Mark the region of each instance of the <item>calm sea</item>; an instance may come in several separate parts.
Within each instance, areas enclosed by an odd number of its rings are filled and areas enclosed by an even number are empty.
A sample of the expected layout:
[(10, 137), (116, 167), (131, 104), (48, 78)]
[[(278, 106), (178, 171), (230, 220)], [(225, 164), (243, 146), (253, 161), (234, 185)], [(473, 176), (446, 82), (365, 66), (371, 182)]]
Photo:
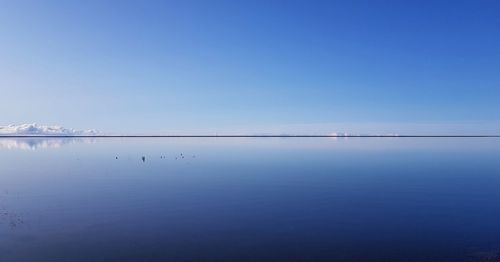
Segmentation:
[(0, 261), (279, 261), (500, 261), (500, 138), (192, 138), (12, 139), (0, 138)]

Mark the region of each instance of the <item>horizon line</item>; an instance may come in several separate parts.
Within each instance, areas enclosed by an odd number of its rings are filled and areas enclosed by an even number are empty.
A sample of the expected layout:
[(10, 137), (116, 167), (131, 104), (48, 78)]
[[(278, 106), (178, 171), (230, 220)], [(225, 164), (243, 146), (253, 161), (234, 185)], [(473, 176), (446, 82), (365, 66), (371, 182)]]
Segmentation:
[(0, 135), (0, 138), (500, 138), (500, 135)]

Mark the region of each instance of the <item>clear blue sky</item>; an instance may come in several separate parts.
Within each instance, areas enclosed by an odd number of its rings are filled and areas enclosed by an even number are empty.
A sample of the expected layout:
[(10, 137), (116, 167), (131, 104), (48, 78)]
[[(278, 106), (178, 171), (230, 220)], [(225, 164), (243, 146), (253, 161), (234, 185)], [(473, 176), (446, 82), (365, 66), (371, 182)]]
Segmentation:
[(370, 132), (370, 126), (384, 125), (392, 127), (403, 125), (409, 133), (416, 124), (415, 132), (426, 132), (424, 126), (448, 126), (477, 125), (480, 131), (500, 131), (500, 1), (255, 1), (4, 1), (0, 0), (0, 124), (34, 122), (117, 132), (220, 132), (286, 130), (299, 132), (306, 125), (308, 132), (320, 132), (340, 125), (343, 131)]

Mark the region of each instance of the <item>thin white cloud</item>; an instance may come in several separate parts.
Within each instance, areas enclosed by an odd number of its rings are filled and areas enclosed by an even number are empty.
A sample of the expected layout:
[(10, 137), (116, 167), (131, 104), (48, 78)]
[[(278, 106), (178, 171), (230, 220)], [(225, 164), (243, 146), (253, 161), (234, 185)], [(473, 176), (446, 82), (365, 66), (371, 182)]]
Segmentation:
[(8, 136), (9, 135), (14, 136), (18, 135), (35, 136), (37, 135), (42, 136), (91, 136), (100, 134), (95, 130), (77, 130), (63, 127), (59, 126), (49, 126), (34, 124), (27, 124), (0, 126), (0, 135)]

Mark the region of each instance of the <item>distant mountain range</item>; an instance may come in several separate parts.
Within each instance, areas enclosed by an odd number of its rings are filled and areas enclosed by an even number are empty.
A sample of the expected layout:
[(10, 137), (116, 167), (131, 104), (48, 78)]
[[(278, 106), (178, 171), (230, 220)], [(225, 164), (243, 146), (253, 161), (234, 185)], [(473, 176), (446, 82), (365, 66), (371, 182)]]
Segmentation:
[(99, 135), (100, 133), (95, 130), (77, 130), (63, 127), (59, 126), (53, 126), (39, 125), (35, 123), (30, 124), (10, 125), (4, 126), (0, 126), (0, 135), (5, 136), (10, 136), (8, 135), (17, 136), (21, 135), (32, 136), (86, 136)]

